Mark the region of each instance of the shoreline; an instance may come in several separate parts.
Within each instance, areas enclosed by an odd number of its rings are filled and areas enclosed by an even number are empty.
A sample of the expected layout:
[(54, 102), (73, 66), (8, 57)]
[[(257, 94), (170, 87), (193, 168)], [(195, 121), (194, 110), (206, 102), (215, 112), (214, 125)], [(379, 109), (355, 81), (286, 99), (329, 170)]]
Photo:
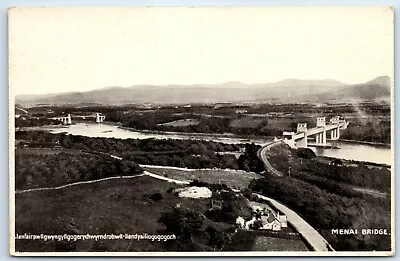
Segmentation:
[(332, 160), (338, 159), (345, 163), (350, 164), (364, 164), (369, 166), (378, 167), (382, 167), (390, 169), (393, 167), (390, 164), (380, 163), (365, 161), (358, 160), (354, 160), (339, 158), (327, 156), (316, 156), (318, 157), (334, 161)]
[(391, 144), (386, 143), (376, 142), (361, 141), (355, 140), (341, 139), (338, 141), (342, 142), (356, 144), (364, 145), (368, 145), (380, 147), (391, 148)]

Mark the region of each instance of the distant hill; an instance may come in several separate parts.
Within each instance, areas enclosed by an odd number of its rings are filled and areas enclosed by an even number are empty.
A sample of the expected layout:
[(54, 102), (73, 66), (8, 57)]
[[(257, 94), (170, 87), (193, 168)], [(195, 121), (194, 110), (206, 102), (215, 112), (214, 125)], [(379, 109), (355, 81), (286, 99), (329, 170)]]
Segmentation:
[(312, 95), (304, 95), (299, 99), (310, 101), (322, 101), (333, 100), (342, 101), (363, 100), (390, 99), (390, 78), (386, 76), (381, 76), (365, 83), (360, 84), (348, 85), (344, 88), (340, 88), (326, 92)]
[(390, 81), (390, 77), (386, 76), (381, 76), (377, 77), (372, 80), (365, 83), (367, 85), (375, 85), (385, 87), (389, 89), (390, 89), (390, 85), (391, 85)]
[(286, 79), (275, 83), (270, 84), (277, 87), (297, 86), (298, 87), (311, 86), (330, 87), (342, 86), (347, 85), (343, 83), (332, 79), (318, 80), (310, 80), (290, 79)]
[(332, 79), (322, 80), (311, 80), (289, 79), (273, 83), (259, 84), (247, 84), (239, 82), (230, 82), (218, 84), (171, 85), (160, 86), (152, 85), (138, 85), (130, 87), (110, 87), (84, 92), (74, 92), (57, 94), (41, 95), (25, 95), (16, 97), (16, 103), (24, 105), (43, 104), (63, 105), (70, 104), (94, 104), (113, 105), (150, 103), (157, 104), (177, 104), (200, 103), (243, 102), (264, 102), (268, 101), (291, 102), (303, 102), (307, 101), (322, 102), (329, 100), (364, 99), (372, 99), (390, 97), (390, 78), (386, 76), (381, 76), (362, 84), (347, 85)]

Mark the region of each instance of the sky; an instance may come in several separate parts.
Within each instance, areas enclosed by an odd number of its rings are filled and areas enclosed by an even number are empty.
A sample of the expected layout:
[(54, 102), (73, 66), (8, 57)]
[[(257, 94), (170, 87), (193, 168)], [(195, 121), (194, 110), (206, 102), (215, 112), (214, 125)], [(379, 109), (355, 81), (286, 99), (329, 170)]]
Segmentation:
[(358, 7), (312, 8), (297, 7), (270, 8), (188, 8), (73, 8), (13, 8), (9, 14), (9, 78), (10, 92), (17, 94), (39, 94), (90, 90), (113, 86), (127, 87), (139, 84), (165, 85), (170, 84), (220, 83), (232, 81), (247, 83), (266, 83), (279, 81), (287, 78), (310, 79), (333, 79), (349, 84), (365, 82), (383, 74), (392, 77), (394, 68), (393, 11), (389, 8)]

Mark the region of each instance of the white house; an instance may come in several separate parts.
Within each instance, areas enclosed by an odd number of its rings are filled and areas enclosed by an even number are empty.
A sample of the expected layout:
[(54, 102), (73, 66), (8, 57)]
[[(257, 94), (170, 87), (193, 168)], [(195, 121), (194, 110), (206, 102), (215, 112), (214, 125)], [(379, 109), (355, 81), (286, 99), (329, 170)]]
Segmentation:
[(249, 229), (251, 228), (256, 220), (256, 219), (254, 216), (252, 219), (246, 222), (245, 223), (245, 227), (244, 228), (248, 230)]
[(280, 222), (282, 227), (287, 227), (287, 219), (286, 215), (280, 215), (278, 211), (277, 218)]
[(263, 226), (260, 229), (270, 230), (277, 231), (281, 230), (281, 226), (282, 228), (280, 221), (274, 216), (275, 215), (271, 213), (267, 216), (263, 216), (261, 217), (261, 221)]

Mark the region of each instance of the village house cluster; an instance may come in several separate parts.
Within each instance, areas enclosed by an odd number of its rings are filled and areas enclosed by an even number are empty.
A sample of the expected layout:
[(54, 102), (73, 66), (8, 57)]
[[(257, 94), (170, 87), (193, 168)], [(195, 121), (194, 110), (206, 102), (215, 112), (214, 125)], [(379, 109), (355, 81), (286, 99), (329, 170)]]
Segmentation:
[(287, 227), (287, 217), (283, 214), (278, 211), (274, 211), (271, 209), (263, 208), (259, 206), (251, 206), (253, 214), (251, 219), (246, 221), (244, 218), (239, 216), (236, 220), (236, 223), (240, 228), (248, 230), (253, 229), (279, 231), (283, 228)]

